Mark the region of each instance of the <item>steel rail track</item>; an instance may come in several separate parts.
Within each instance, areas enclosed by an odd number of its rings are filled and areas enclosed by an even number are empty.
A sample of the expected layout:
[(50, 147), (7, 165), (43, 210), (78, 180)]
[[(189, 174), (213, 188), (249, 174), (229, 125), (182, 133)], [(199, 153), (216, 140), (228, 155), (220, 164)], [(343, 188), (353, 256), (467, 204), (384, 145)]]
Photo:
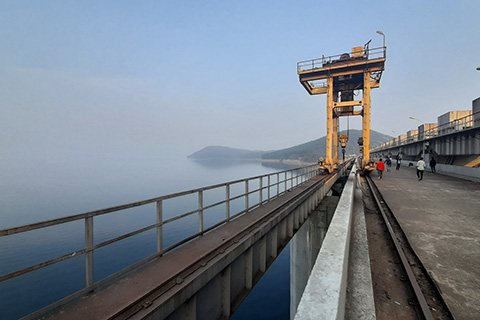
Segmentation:
[(385, 202), (381, 196), (380, 192), (372, 181), (370, 176), (365, 177), (369, 187), (374, 197), (376, 203), (381, 213), (381, 215), (389, 233), (391, 240), (395, 247), (397, 253), (400, 259), (402, 266), (404, 270), (407, 275), (410, 285), (413, 290), (415, 297), (419, 305), (421, 311), (424, 318), (428, 320), (433, 320), (434, 318), (431, 311), (429, 306), (423, 293), (407, 258), (395, 232), (389, 219), (385, 207)]

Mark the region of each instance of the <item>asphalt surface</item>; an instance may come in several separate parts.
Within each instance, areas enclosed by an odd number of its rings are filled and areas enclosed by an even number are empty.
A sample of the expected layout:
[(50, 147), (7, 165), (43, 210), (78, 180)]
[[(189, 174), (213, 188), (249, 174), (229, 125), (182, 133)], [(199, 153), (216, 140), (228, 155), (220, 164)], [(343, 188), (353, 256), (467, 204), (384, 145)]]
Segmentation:
[(382, 179), (378, 180), (375, 172), (371, 175), (389, 207), (396, 217), (408, 238), (411, 245), (427, 270), (439, 286), (443, 297), (455, 319), (479, 319), (480, 309), (480, 184), (469, 181), (431, 173), (425, 169), (423, 180), (419, 181), (416, 175), (416, 169), (409, 167), (401, 167), (399, 171), (394, 169), (389, 172), (384, 172)]

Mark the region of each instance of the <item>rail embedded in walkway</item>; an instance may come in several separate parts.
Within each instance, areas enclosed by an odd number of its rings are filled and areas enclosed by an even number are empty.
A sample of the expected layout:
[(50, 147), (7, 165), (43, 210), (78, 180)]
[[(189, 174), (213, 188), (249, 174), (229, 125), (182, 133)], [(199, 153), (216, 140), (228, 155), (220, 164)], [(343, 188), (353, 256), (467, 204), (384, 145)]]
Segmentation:
[[(80, 220), (85, 220), (85, 244), (84, 248), (4, 275), (0, 275), (0, 282), (17, 277), (31, 272), (81, 255), (85, 255), (85, 271), (86, 279), (84, 288), (38, 312), (46, 312), (83, 295), (109, 283), (190, 241), (274, 199), (307, 181), (319, 173), (318, 165), (313, 165), (306, 167), (298, 168), (224, 183), (163, 196), (113, 207), (21, 226), (0, 230), (0, 238), (16, 234), (23, 233)], [(156, 229), (157, 252), (137, 262), (132, 265), (98, 281), (94, 282), (94, 269), (93, 258), (95, 250), (105, 247), (117, 242), (154, 229)], [(157, 222), (94, 245), (94, 218), (105, 214), (116, 213), (127, 209), (144, 206), (150, 204), (156, 204), (156, 210), (151, 213), (156, 215)], [(164, 243), (164, 227), (168, 224), (194, 216), (198, 215), (198, 232), (188, 236), (166, 247)], [(180, 213), (166, 220), (164, 216), (164, 201), (171, 199), (180, 199), (197, 194), (198, 205), (196, 209)], [(209, 224), (204, 221), (205, 215), (208, 209), (225, 207), (224, 218)], [(205, 199), (205, 194), (212, 191), (223, 192), (224, 196), (223, 200), (210, 202)], [(243, 202), (240, 207), (238, 201)], [(37, 312), (31, 316), (35, 316)]]

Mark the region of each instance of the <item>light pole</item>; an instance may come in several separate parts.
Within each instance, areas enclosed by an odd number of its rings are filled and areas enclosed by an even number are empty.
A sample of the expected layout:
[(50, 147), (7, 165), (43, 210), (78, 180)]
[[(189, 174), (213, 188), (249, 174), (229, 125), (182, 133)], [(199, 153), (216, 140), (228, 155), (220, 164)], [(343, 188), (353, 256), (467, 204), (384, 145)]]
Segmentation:
[(383, 36), (383, 43), (384, 57), (386, 56), (386, 52), (385, 41), (385, 34), (381, 31), (377, 31), (375, 32)]
[(422, 124), (423, 124), (425, 123), (421, 120), (413, 117), (409, 117), (410, 120), (414, 120), (418, 121)]
[[(422, 157), (425, 161), (425, 152), (426, 144), (425, 140), (423, 140), (422, 147)], [(414, 120), (419, 121), (423, 126), (424, 124), (425, 123), (421, 120), (410, 116), (409, 118), (410, 120)], [(423, 129), (425, 132), (425, 125)]]

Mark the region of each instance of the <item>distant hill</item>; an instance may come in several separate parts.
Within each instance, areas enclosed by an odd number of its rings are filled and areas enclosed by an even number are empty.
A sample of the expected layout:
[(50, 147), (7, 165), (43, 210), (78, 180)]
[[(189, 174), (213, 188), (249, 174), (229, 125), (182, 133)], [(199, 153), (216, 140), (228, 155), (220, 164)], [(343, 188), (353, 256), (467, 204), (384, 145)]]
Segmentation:
[(215, 159), (256, 159), (258, 160), (262, 158), (262, 155), (266, 153), (266, 151), (256, 151), (232, 148), (220, 146), (208, 146), (188, 156), (188, 158), (196, 159), (200, 160)]
[[(318, 158), (326, 156), (326, 137), (322, 137), (322, 138), (315, 140), (289, 148), (263, 154), (262, 159), (289, 160), (297, 160), (308, 163), (317, 162)], [(362, 130), (350, 129), (348, 133), (349, 137), (346, 148), (346, 154), (359, 154), (358, 138), (362, 136)], [(393, 137), (385, 135), (375, 131), (371, 130), (370, 137), (370, 144), (371, 146), (388, 141)], [(341, 148), (338, 148), (338, 155), (340, 159), (342, 157)], [(342, 131), (339, 133), (347, 133), (346, 131)]]
[[(318, 158), (326, 156), (326, 136), (322, 138), (288, 148), (276, 151), (257, 151), (240, 149), (218, 146), (208, 146), (188, 156), (190, 158), (200, 160), (224, 159), (257, 160), (261, 159), (266, 160), (294, 160), (309, 163), (313, 163), (317, 162)], [(346, 154), (359, 154), (359, 147), (357, 143), (358, 139), (362, 134), (362, 130), (349, 129), (349, 140), (346, 149)], [(393, 137), (371, 130), (371, 146), (385, 142), (392, 139)], [(339, 158), (343, 157), (339, 146), (338, 152)], [(345, 130), (339, 133), (347, 133)]]

